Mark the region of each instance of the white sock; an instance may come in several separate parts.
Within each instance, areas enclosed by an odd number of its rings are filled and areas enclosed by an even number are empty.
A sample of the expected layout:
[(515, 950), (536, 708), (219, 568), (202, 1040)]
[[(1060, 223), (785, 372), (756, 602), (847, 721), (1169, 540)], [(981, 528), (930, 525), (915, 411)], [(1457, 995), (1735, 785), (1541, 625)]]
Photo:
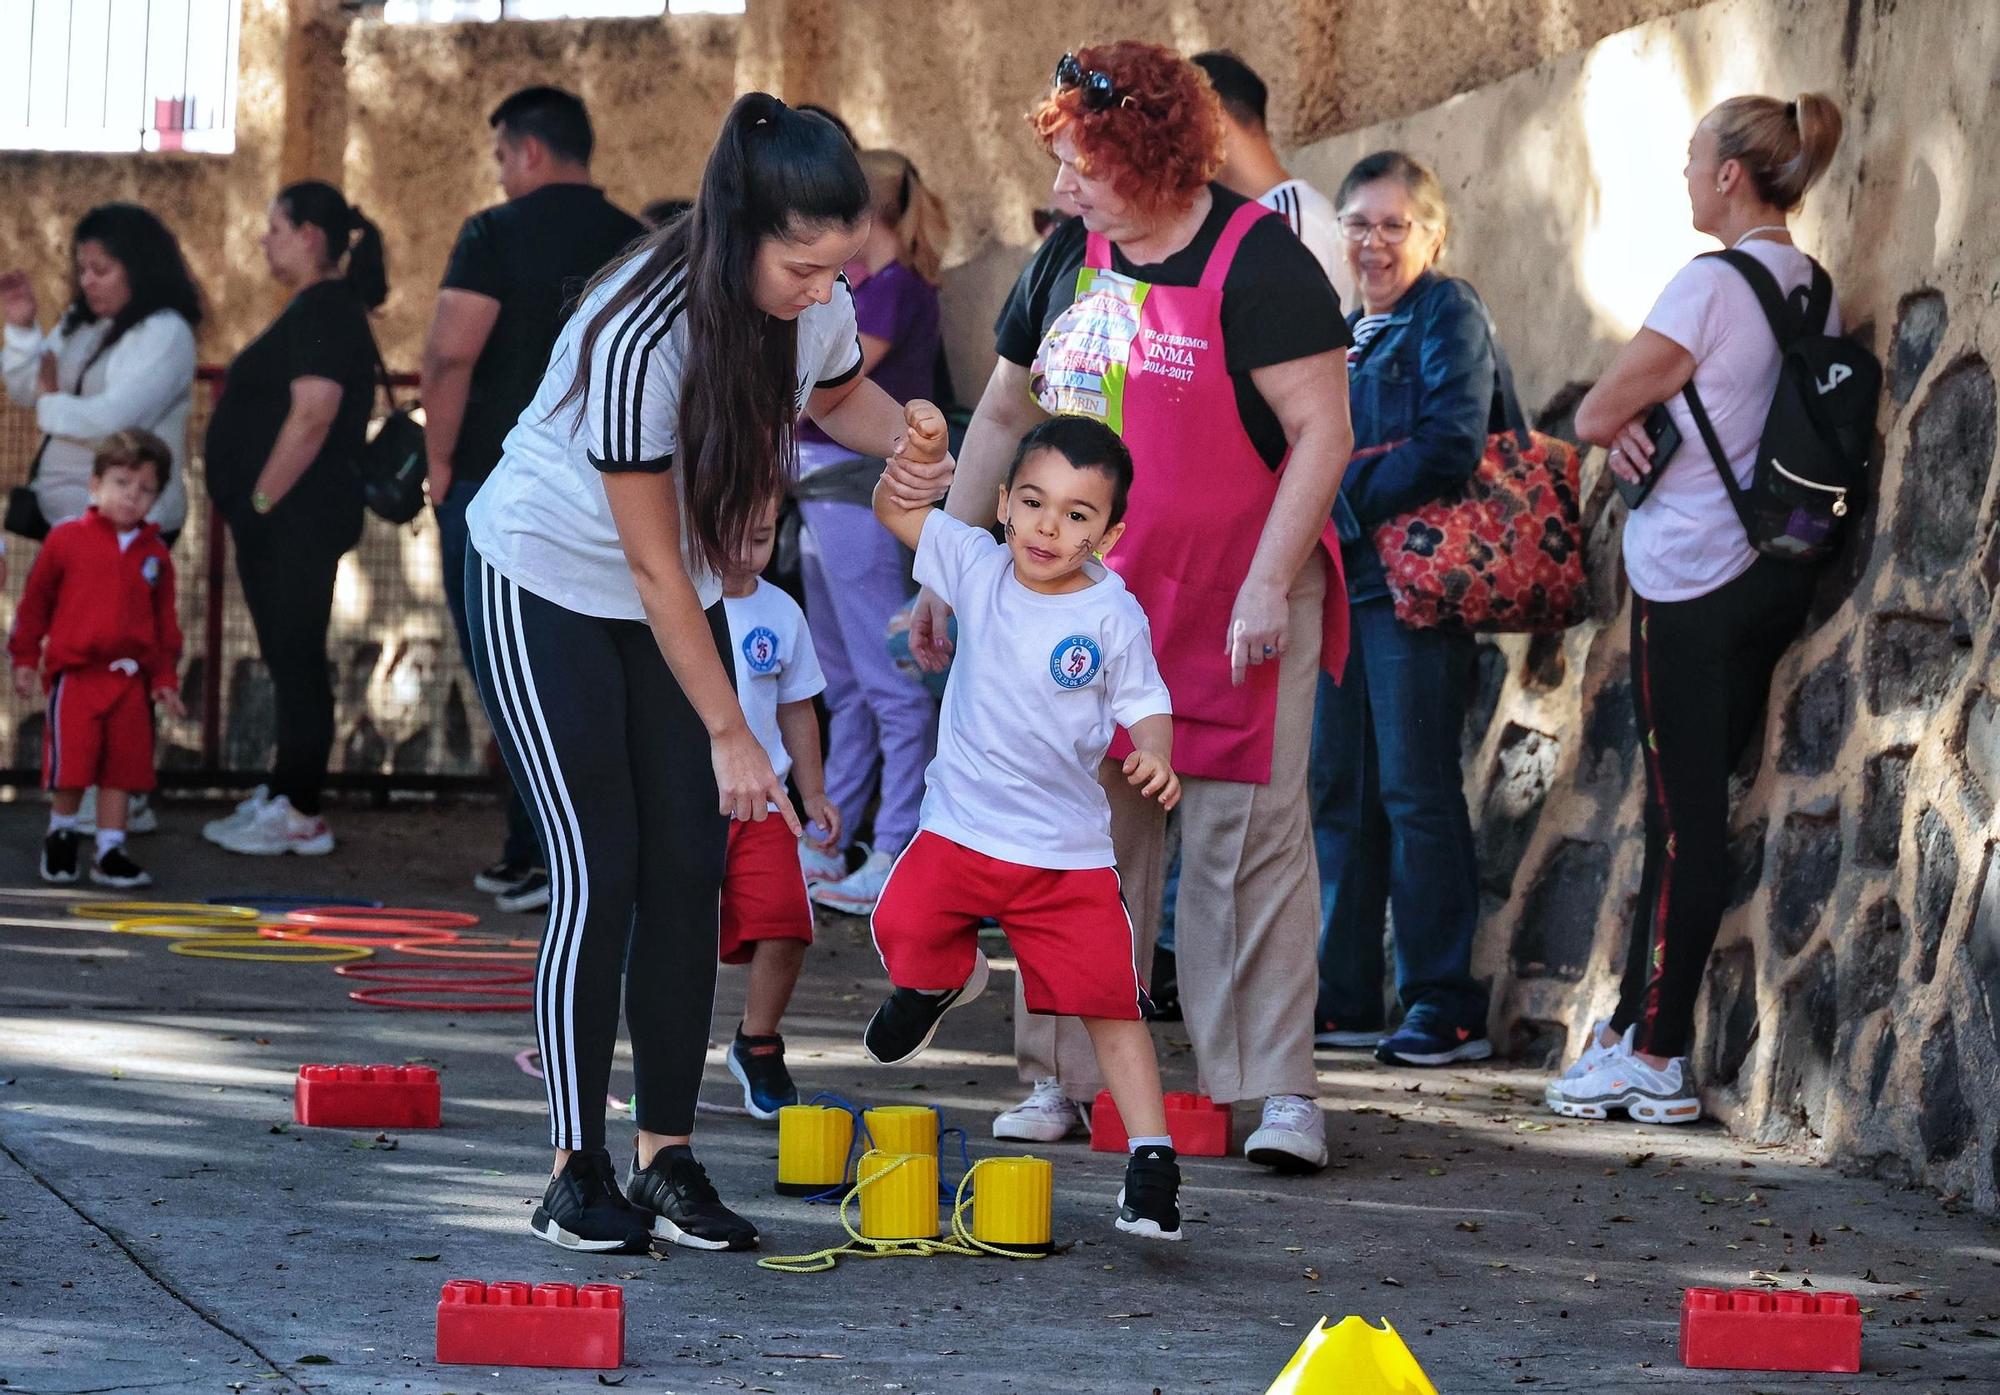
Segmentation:
[(104, 829), (100, 828), (95, 835), (96, 853), (100, 860), (110, 851), (122, 846), (126, 840), (125, 830)]
[(66, 815), (52, 812), (49, 819), (49, 829), (50, 833), (65, 832), (72, 832), (76, 830), (80, 821), (80, 814), (70, 814)]
[(1135, 1154), (1142, 1149), (1152, 1147), (1171, 1149), (1173, 1145), (1171, 1137), (1167, 1136), (1146, 1136), (1142, 1137), (1128, 1137), (1128, 1152)]

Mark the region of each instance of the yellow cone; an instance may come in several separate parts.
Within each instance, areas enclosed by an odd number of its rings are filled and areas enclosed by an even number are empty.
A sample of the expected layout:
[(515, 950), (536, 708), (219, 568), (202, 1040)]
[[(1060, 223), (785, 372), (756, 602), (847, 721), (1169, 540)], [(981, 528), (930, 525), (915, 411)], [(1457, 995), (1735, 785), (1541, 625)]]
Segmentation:
[(1265, 1395), (1437, 1395), (1436, 1390), (1409, 1349), (1385, 1318), (1379, 1330), (1358, 1316), (1349, 1316), (1330, 1329), (1322, 1317), (1268, 1390)]

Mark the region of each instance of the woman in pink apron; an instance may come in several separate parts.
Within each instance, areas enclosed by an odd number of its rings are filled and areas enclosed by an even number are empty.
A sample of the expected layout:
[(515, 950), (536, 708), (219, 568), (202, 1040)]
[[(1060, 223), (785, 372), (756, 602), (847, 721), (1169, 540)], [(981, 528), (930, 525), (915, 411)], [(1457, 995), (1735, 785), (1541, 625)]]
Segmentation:
[[(1092, 415), (1121, 432), (1137, 464), (1125, 535), (1107, 559), (1148, 612), (1158, 665), (1174, 700), (1176, 766), (1183, 776), (1181, 879), (1177, 905), (1181, 995), (1205, 1093), (1221, 1102), (1262, 1101), (1263, 1115), (1245, 1154), (1279, 1170), (1314, 1171), (1327, 1158), (1310, 1040), (1319, 900), (1304, 784), (1318, 671), (1344, 663), (1347, 609), (1329, 513), (1351, 444), (1343, 351), (1349, 339), (1336, 295), (1314, 257), (1270, 211), (1210, 183), (1221, 159), (1220, 107), (1200, 70), (1163, 47), (1123, 42), (1063, 56), (1050, 93), (1030, 119), (1059, 166), (1054, 193), (1080, 215), (1050, 236), (1019, 280), (997, 325), (999, 361), (971, 425), (948, 506), (957, 517), (989, 523), (1005, 465), (1023, 433), (1048, 413)], [(1101, 1080), (1079, 1023), (1031, 1016), (1017, 1001), (1016, 1056), (1034, 1094), (995, 1121), (996, 1137), (1052, 1141), (1077, 1130)], [(1146, 966), (1159, 923), (1165, 818), (1114, 775), (1122, 743), (1105, 766), (1120, 871)], [(920, 604), (916, 651), (942, 631), (936, 607)]]

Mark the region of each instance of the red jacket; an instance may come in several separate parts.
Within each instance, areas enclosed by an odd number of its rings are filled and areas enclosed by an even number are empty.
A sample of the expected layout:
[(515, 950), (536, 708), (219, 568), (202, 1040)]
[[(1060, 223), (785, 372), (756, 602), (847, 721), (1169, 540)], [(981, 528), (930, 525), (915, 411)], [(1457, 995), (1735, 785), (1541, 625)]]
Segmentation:
[(176, 614), (174, 575), (170, 555), (155, 525), (145, 522), (130, 545), (121, 551), (115, 528), (93, 507), (83, 516), (52, 529), (32, 566), (16, 615), (8, 646), (14, 667), (39, 667), (47, 678), (73, 668), (103, 666), (124, 658), (138, 662), (150, 692), (176, 688), (182, 637)]

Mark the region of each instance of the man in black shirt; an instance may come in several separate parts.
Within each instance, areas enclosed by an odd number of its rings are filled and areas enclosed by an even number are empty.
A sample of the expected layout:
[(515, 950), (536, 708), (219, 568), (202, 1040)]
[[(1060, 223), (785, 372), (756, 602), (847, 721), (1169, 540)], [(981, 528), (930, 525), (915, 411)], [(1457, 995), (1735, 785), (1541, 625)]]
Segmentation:
[[(589, 178), (594, 133), (582, 100), (555, 87), (531, 87), (506, 98), (489, 117), (500, 184), (509, 201), (474, 215), (462, 227), (445, 273), (422, 361), (429, 491), (438, 516), (445, 593), (469, 673), (471, 664), (464, 603), (465, 510), (501, 457), (506, 436), (535, 395), (559, 331), (588, 279), (646, 230), (636, 219), (611, 203)], [(509, 787), (507, 840), (500, 860), (474, 877), (477, 888), (497, 895), (501, 909), (527, 911), (547, 905), (549, 879), (521, 793)]]

